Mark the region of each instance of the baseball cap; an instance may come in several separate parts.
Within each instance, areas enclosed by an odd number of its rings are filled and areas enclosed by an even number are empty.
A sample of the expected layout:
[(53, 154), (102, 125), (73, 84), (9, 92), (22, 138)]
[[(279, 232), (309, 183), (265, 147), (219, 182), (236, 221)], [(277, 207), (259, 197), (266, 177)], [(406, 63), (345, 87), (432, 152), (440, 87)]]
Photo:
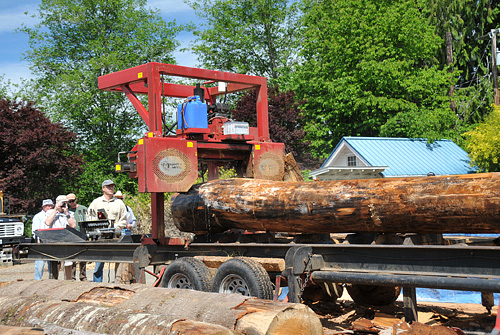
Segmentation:
[(117, 191), (114, 196), (117, 198), (121, 198), (119, 199), (123, 198), (123, 195), (121, 191)]
[(102, 187), (110, 185), (115, 185), (115, 184), (112, 180), (108, 179), (102, 182)]
[(56, 199), (56, 203), (63, 202), (67, 202), (67, 199), (66, 195), (59, 195)]
[(42, 202), (42, 207), (47, 205), (51, 205), (53, 206), (54, 204), (52, 200), (50, 199), (44, 199)]
[(76, 195), (72, 193), (71, 193), (67, 195), (68, 202), (70, 200), (74, 200), (76, 199)]

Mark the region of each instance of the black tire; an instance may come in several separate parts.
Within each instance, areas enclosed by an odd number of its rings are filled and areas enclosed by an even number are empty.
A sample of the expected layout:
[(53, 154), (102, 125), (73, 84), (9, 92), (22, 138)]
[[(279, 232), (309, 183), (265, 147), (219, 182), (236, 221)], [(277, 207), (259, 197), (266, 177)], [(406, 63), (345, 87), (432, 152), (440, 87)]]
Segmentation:
[(169, 265), (167, 267), (161, 283), (161, 287), (171, 288), (188, 289), (209, 292), (211, 291), (211, 285), (212, 277), (208, 268), (204, 263), (197, 259), (190, 257), (184, 257), (175, 260)]
[(347, 285), (347, 290), (352, 299), (358, 304), (363, 305), (367, 305), (380, 306), (389, 305), (395, 302), (399, 296), (401, 291), (401, 287), (386, 286), (366, 285), (353, 284), (351, 285)]
[(214, 277), (212, 285), (212, 292), (223, 293), (238, 293), (247, 296), (252, 296), (262, 299), (273, 300), (273, 287), (271, 282), (269, 276), (262, 266), (262, 265), (251, 259), (243, 257), (237, 257), (224, 262), (217, 271)]

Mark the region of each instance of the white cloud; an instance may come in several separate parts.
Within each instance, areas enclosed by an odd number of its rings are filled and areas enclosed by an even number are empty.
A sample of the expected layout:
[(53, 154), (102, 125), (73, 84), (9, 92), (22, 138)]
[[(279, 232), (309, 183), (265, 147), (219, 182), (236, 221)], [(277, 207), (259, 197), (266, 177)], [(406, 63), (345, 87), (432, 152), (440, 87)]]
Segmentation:
[(194, 42), (194, 37), (191, 33), (183, 32), (178, 36), (178, 40), (180, 43), (180, 47), (175, 51), (174, 51), (173, 55), (176, 60), (178, 65), (192, 67), (197, 67), (198, 60), (196, 55), (190, 50), (184, 51), (180, 51), (180, 49), (189, 48), (190, 44)]
[(20, 85), (25, 80), (32, 78), (32, 75), (27, 62), (13, 62), (9, 63), (0, 63), (0, 75), (4, 75), (4, 81), (10, 80), (11, 83)]
[[(0, 33), (10, 32), (24, 24), (29, 27), (34, 26), (39, 20), (30, 16), (37, 13), (37, 11), (39, 0), (36, 1), (30, 1), (19, 6), (12, 5), (11, 1), (10, 5), (6, 5), (0, 4), (2, 9), (0, 12)], [(28, 15), (25, 15), (25, 12), (28, 12)]]
[(149, 0), (148, 5), (153, 8), (160, 10), (162, 16), (169, 16), (169, 14), (178, 13), (189, 13), (193, 12), (190, 6), (183, 1), (177, 0)]

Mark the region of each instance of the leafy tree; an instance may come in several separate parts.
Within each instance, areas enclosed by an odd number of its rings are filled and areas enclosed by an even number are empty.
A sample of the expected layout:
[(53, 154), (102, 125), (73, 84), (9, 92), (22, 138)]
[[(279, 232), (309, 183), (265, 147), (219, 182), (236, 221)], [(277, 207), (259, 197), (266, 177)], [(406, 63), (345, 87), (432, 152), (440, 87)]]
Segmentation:
[[(268, 90), (269, 114), (269, 122), (270, 138), (275, 142), (285, 143), (285, 150), (292, 153), (301, 168), (312, 168), (317, 167), (318, 161), (313, 158), (308, 150), (309, 142), (305, 140), (304, 123), (303, 111), (301, 109), (303, 102), (296, 100), (294, 91), (280, 92), (278, 86), (273, 86)], [(249, 122), (250, 126), (257, 126), (256, 97), (256, 91), (253, 90), (242, 96), (237, 102), (233, 113), (234, 119)]]
[(66, 194), (66, 181), (77, 176), (80, 172), (81, 158), (73, 153), (72, 144), (76, 138), (75, 134), (68, 130), (59, 123), (52, 123), (43, 112), (36, 108), (33, 103), (19, 102), (6, 99), (0, 99), (0, 158), (0, 188), (11, 201), (12, 212), (33, 214), (40, 210), (41, 199), (48, 198), (54, 199), (59, 194)]
[(188, 2), (195, 11), (198, 17), (205, 20), (193, 32), (198, 37), (193, 48), (203, 66), (208, 68), (233, 72), (264, 76), (275, 80), (281, 75), (286, 75), (292, 70), (299, 42), (298, 35), (298, 9), (296, 3), (284, 0), (198, 0)]
[(78, 135), (76, 148), (85, 155), (86, 167), (76, 186), (81, 200), (92, 201), (91, 193), (100, 190), (100, 183), (104, 177), (110, 175), (118, 152), (129, 150), (133, 145), (137, 136), (145, 130), (145, 125), (124, 94), (99, 91), (97, 82), (99, 76), (153, 61), (168, 63), (173, 63), (172, 53), (178, 44), (174, 39), (179, 29), (174, 23), (165, 23), (157, 12), (147, 8), (146, 0), (42, 0), (38, 10), (40, 23), (33, 28), (23, 26), (20, 30), (28, 35), (31, 48), (25, 55), (27, 60), (31, 62), (31, 69), (36, 75), (37, 93), (40, 98), (39, 102), (53, 119), (61, 122)]
[(491, 172), (500, 171), (500, 120), (500, 106), (496, 106), (493, 111), (484, 122), (480, 124), (473, 130), (466, 133), (468, 139), (467, 150), (473, 163), (479, 166), (480, 170), (484, 172)]
[(500, 1), (496, 0), (463, 1), (459, 0), (426, 0), (422, 6), (423, 12), (429, 19), (430, 25), (434, 27), (437, 35), (442, 37), (443, 41), (438, 53), (438, 58), (442, 67), (450, 64), (450, 76), (453, 84), (450, 89), (451, 105), (459, 117), (458, 124), (464, 127), (468, 127), (483, 120), (484, 116), (490, 112), (490, 102), (492, 94), (491, 85), (491, 38), (480, 39), (477, 37), (486, 35), (493, 29), (497, 28), (500, 11), (499, 5)]
[[(478, 37), (489, 33), (492, 29), (496, 29), (500, 13), (500, 1), (496, 0), (425, 0), (423, 8), (425, 13), (429, 18), (429, 23), (434, 27), (436, 32), (443, 40), (443, 42), (440, 48), (439, 57), (441, 64), (446, 64), (447, 44), (445, 38), (447, 33), (451, 34), (454, 60), (454, 67), (461, 73), (457, 80), (460, 86), (464, 85), (469, 86), (467, 82), (481, 77), (489, 72), (488, 66), (491, 55), (488, 49), (488, 45), (491, 46), (489, 39), (478, 39)], [(483, 57), (486, 50), (489, 57)]]
[(441, 41), (413, 1), (370, 0), (362, 3), (352, 0), (334, 1), (306, 1), (307, 10), (302, 22), (304, 26), (302, 57), (304, 61), (295, 74), (294, 81), (298, 98), (306, 100), (305, 109), (307, 139), (311, 140), (311, 149), (314, 155), (325, 157), (342, 136), (379, 136), (384, 125), (384, 134), (402, 136), (408, 134), (419, 136), (428, 135), (413, 127), (418, 115), (427, 117), (432, 114), (436, 120), (444, 116), (445, 126), (434, 125), (433, 133), (443, 127), (453, 127), (453, 116), (447, 111), (449, 103), (447, 92), (450, 84), (448, 72), (438, 69), (435, 57)]

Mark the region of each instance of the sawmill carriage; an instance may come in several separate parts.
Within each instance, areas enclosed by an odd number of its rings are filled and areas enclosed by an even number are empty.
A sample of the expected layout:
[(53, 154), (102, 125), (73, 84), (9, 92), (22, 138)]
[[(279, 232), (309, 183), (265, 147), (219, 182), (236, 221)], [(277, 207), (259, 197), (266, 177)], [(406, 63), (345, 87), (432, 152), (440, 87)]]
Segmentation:
[[(143, 280), (147, 267), (153, 265), (161, 286), (250, 295), (266, 299), (278, 298), (280, 286), (288, 286), (288, 301), (297, 303), (303, 299), (335, 299), (342, 294), (342, 283), (346, 283), (351, 296), (360, 303), (385, 304), (395, 301), (402, 286), (408, 320), (415, 319), (416, 287), (440, 288), (500, 292), (500, 275), (499, 248), (493, 244), (486, 246), (414, 245), (420, 237), (438, 233), (498, 233), (500, 175), (494, 174), (416, 178), (357, 180), (330, 182), (283, 182), (286, 167), (284, 144), (271, 142), (268, 131), (267, 78), (156, 63), (150, 63), (99, 77), (99, 89), (125, 93), (150, 129), (126, 155), (126, 161), (117, 160), (116, 169), (138, 179), (139, 191), (151, 193), (152, 234), (137, 241), (125, 236), (115, 243), (99, 243), (84, 241), (59, 242), (49, 239), (38, 245), (30, 245), (29, 257), (39, 259), (47, 258), (134, 263), (138, 282)], [(246, 90), (256, 90), (257, 128), (231, 118), (228, 106), (217, 101), (217, 97)], [(165, 236), (164, 204), (166, 192), (178, 192), (172, 199), (172, 211), (176, 225), (182, 231), (195, 233), (192, 239)], [(173, 97), (185, 99), (178, 107), (176, 127), (168, 129), (162, 97)], [(239, 178), (218, 181), (219, 166), (232, 163)], [(188, 78), (202, 82), (192, 86), (168, 82), (170, 76)], [(344, 241), (353, 243), (333, 243), (330, 233), (353, 233)], [(208, 183), (193, 186), (204, 167), (208, 170)], [(138, 94), (148, 95), (148, 109), (141, 103)]]

